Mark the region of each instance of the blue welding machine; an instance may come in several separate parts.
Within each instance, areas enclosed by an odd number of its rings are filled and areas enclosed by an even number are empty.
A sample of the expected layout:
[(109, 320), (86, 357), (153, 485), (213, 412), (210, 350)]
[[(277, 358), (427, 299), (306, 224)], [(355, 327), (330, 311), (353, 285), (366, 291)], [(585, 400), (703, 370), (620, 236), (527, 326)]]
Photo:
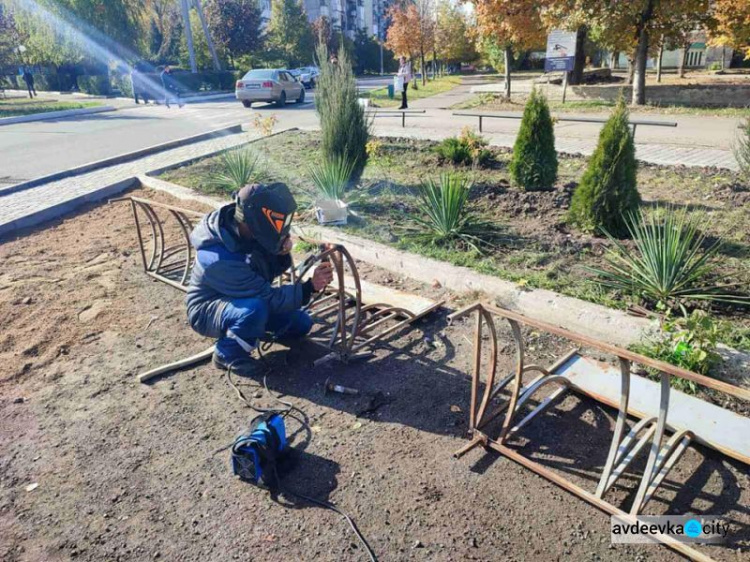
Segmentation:
[(234, 474), (243, 480), (259, 486), (272, 489), (277, 486), (276, 463), (285, 454), (287, 447), (286, 433), (283, 416), (277, 412), (270, 412), (257, 417), (252, 421), (249, 433), (241, 435), (236, 439), (232, 446), (232, 466)]

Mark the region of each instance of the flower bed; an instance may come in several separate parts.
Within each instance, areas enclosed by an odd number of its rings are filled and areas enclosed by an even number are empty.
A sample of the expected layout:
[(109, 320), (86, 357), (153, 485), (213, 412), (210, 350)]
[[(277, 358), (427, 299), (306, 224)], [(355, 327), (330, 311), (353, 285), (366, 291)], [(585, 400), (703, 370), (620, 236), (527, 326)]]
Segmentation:
[[(348, 200), (356, 214), (345, 228), (352, 233), (413, 252), (432, 257), (516, 282), (522, 286), (543, 288), (613, 307), (623, 308), (638, 301), (635, 297), (601, 287), (588, 269), (606, 266), (603, 256), (610, 244), (605, 238), (582, 234), (566, 222), (572, 193), (586, 166), (586, 159), (560, 156), (559, 179), (552, 190), (526, 193), (510, 185), (508, 169), (510, 152), (492, 149), (494, 159), (485, 169), (456, 167), (441, 160), (434, 149), (436, 143), (403, 139), (377, 139), (371, 143), (369, 160), (359, 186), (348, 193)], [(717, 259), (713, 261), (714, 275), (724, 283), (739, 283), (746, 288), (750, 280), (750, 187), (732, 172), (641, 165), (638, 172), (638, 186), (647, 211), (657, 206), (674, 205), (699, 219), (710, 237), (723, 236), (726, 241)], [(427, 177), (437, 177), (441, 172), (460, 170), (473, 180), (469, 208), (478, 220), (488, 225), (486, 236), (491, 245), (480, 252), (463, 243), (435, 245), (414, 234), (421, 228), (416, 219), (421, 214), (418, 185)], [(289, 184), (303, 209), (310, 205), (312, 184), (307, 170), (319, 155), (319, 137), (313, 132), (292, 132), (262, 140), (254, 146), (265, 166), (266, 176)], [(713, 309), (720, 323), (721, 340), (734, 347), (750, 350), (750, 322), (745, 311), (731, 305), (721, 305)], [(198, 190), (211, 192), (207, 181), (221, 170), (221, 157), (210, 157), (166, 173), (160, 178)], [(309, 214), (303, 213), (301, 220), (313, 220)]]

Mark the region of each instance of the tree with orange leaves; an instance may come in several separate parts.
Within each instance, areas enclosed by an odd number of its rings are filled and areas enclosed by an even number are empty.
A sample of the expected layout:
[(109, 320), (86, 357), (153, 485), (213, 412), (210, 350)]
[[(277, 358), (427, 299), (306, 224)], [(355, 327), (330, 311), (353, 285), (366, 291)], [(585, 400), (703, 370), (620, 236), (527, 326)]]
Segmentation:
[(539, 2), (535, 0), (476, 0), (475, 4), (478, 33), (480, 42), (493, 42), (502, 47), (504, 51), (505, 97), (510, 99), (511, 91), (511, 76), (510, 69), (512, 62), (513, 50), (525, 50), (544, 46), (546, 35), (540, 17)]
[(388, 28), (385, 46), (397, 54), (412, 59), (419, 55), (423, 85), (426, 81), (425, 62), (426, 54), (434, 50), (435, 24), (430, 0), (418, 0), (417, 2), (392, 5), (388, 12), (391, 22)]
[(746, 59), (750, 59), (750, 0), (714, 0), (713, 5), (713, 12), (714, 28), (710, 34), (710, 45), (726, 47), (743, 51)]

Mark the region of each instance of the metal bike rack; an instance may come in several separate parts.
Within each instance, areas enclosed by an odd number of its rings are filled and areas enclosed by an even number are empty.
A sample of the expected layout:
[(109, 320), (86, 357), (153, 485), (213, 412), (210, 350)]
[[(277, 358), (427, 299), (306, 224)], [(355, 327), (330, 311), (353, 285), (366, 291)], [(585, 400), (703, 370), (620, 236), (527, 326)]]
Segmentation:
[(337, 311), (327, 347), (332, 352), (314, 362), (316, 366), (335, 358), (345, 362), (370, 356), (365, 349), (405, 327), (440, 307), (443, 303), (403, 293), (362, 281), (353, 258), (343, 245), (302, 238), (306, 242), (319, 245), (321, 251), (307, 258), (295, 275), (301, 277), (308, 273), (314, 265), (329, 260), (334, 267), (334, 283), (312, 298), (307, 307), (311, 314), (319, 317), (333, 310)]
[[(670, 377), (675, 376), (750, 402), (750, 391), (658, 361), (592, 338), (485, 303), (475, 303), (450, 315), (449, 321), (475, 313), (474, 362), (471, 390), (469, 420), (470, 442), (454, 453), (457, 458), (478, 446), (494, 450), (533, 471), (609, 514), (635, 522), (664, 479), (693, 441), (703, 444), (746, 464), (750, 464), (750, 419), (670, 388)], [(511, 437), (568, 391), (577, 392), (619, 410), (608, 455), (594, 493), (590, 492), (542, 465), (522, 455), (508, 443)], [(522, 326), (562, 337), (586, 348), (612, 355), (619, 360), (616, 368), (581, 354), (579, 349), (573, 349), (548, 367), (526, 363)], [(605, 495), (645, 447), (649, 451), (646, 466), (633, 502), (628, 512), (604, 499)], [(496, 383), (498, 340), (493, 315), (508, 321), (516, 348), (515, 372)], [(668, 536), (658, 535), (656, 539), (693, 560), (708, 561), (708, 556)], [(489, 363), (482, 396), (480, 400), (483, 326), (488, 329), (490, 342)], [(541, 388), (552, 384), (558, 387), (522, 418), (521, 409)], [(659, 384), (631, 373), (631, 364), (639, 364), (659, 372)], [(487, 432), (487, 425), (505, 413), (498, 439), (491, 438)], [(489, 412), (489, 406), (504, 388), (510, 388), (510, 398)], [(529, 372), (539, 372), (538, 376), (524, 386), (522, 376)], [(639, 420), (626, 432), (629, 415)]]
[[(186, 292), (193, 261), (193, 252), (189, 237), (195, 222), (202, 217), (204, 213), (180, 208), (166, 204), (136, 197), (110, 199), (110, 202), (123, 202), (128, 201), (131, 205), (142, 263), (145, 274)], [(171, 221), (178, 226), (177, 232), (169, 232), (167, 227)]]
[[(287, 275), (278, 282), (294, 282), (309, 274), (314, 266), (324, 261), (330, 261), (334, 271), (334, 282), (323, 291), (313, 296), (305, 308), (328, 328), (323, 341), (329, 353), (314, 362), (315, 367), (334, 358), (346, 362), (371, 356), (367, 349), (440, 307), (443, 303), (393, 290), (361, 280), (354, 260), (343, 245), (302, 238), (307, 243), (317, 245), (319, 251), (306, 257), (297, 268), (293, 264)], [(111, 202), (130, 202), (133, 213), (136, 233), (144, 270), (146, 274), (184, 292), (187, 290), (194, 259), (194, 254), (189, 238), (194, 222), (202, 217), (203, 213), (136, 197), (112, 199)], [(208, 358), (213, 351), (213, 347), (195, 356), (140, 374), (138, 378), (142, 383), (178, 368), (183, 368)], [(168, 228), (172, 220), (179, 228)], [(334, 317), (333, 322), (324, 322), (330, 316)]]

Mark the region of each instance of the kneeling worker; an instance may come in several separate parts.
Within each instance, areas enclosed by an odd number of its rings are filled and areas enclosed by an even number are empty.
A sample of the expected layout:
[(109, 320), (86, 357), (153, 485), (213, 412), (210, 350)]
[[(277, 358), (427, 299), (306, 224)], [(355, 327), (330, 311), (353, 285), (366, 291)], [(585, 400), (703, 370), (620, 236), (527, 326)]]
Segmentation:
[(325, 288), (332, 280), (333, 272), (330, 263), (321, 263), (307, 281), (273, 287), (272, 282), (291, 266), (292, 241), (289, 235), (292, 219), (297, 206), (286, 184), (274, 183), (267, 185), (247, 185), (236, 194), (234, 203), (226, 205), (204, 217), (191, 233), (190, 240), (197, 252), (186, 299), (188, 320), (194, 330), (204, 336), (217, 338), (213, 360), (215, 366), (222, 369), (230, 368), (239, 375), (251, 376), (258, 371), (256, 360), (251, 357), (251, 352), (257, 348), (259, 340), (269, 333), (287, 345), (300, 340), (310, 331), (313, 322), (310, 316), (300, 309), (308, 302), (312, 294)]

